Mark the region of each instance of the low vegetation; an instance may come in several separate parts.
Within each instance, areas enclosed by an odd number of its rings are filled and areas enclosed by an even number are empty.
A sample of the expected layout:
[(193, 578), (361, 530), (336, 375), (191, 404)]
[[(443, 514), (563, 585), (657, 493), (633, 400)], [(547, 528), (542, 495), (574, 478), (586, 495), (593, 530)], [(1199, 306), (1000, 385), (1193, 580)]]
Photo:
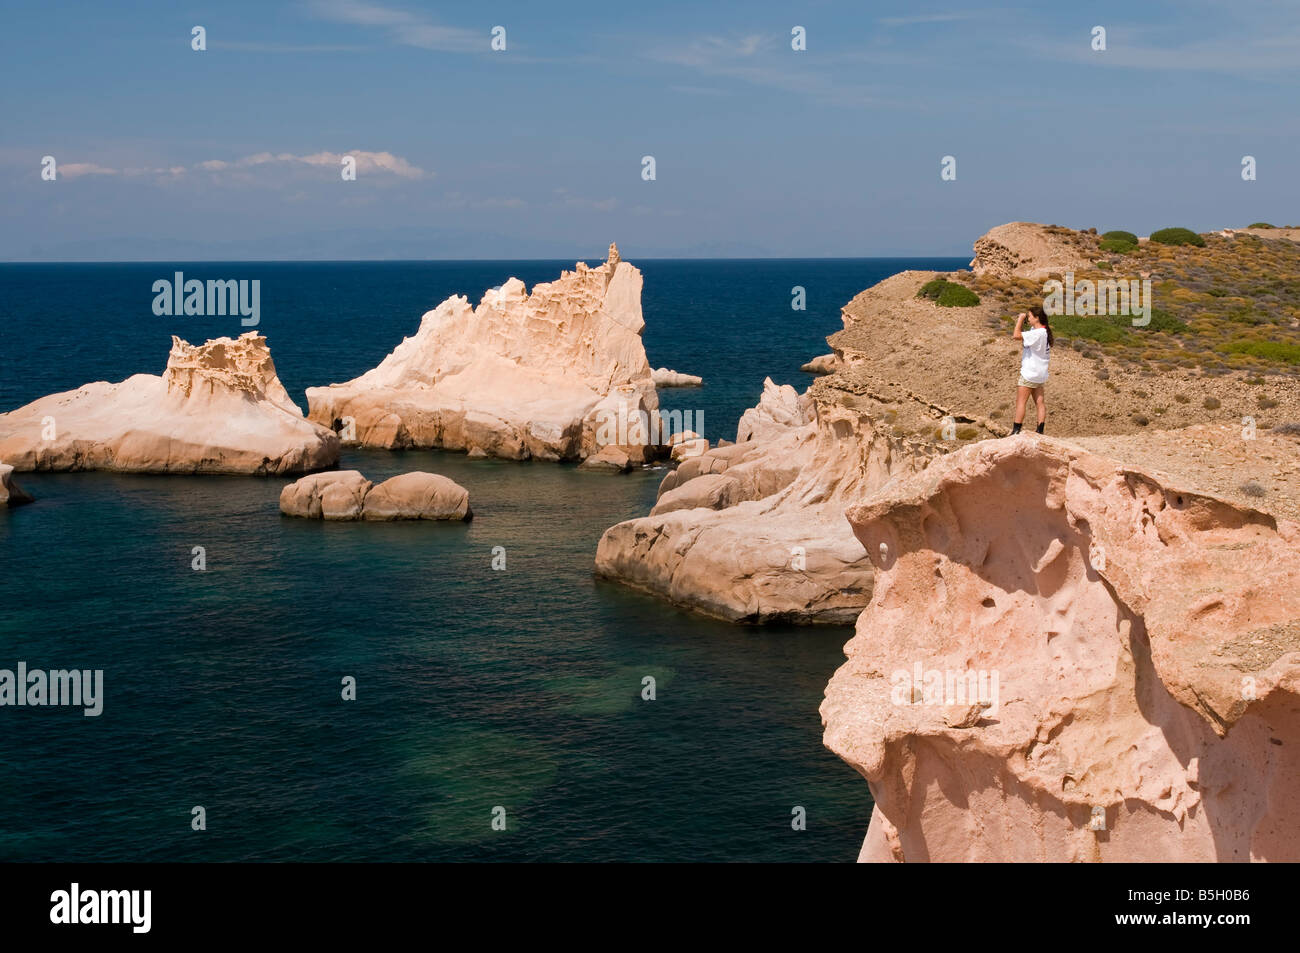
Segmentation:
[(925, 283), (918, 292), (917, 297), (924, 298), (934, 301), (937, 305), (945, 307), (970, 307), (980, 304), (980, 297), (962, 284), (940, 278)]
[[(1154, 303), (1149, 326), (1133, 327), (1131, 316), (1056, 316), (1051, 322), (1058, 343), (1092, 357), (1102, 355), (1139, 368), (1198, 370), (1210, 375), (1234, 371), (1295, 374), (1300, 368), (1300, 243), (1240, 233), (1230, 239), (1211, 232), (1207, 237), (1195, 236), (1204, 246), (1149, 243), (1126, 245), (1128, 252), (1112, 252), (1110, 262), (1075, 271), (1074, 281), (1149, 280)], [(949, 276), (1000, 310), (999, 330), (1008, 330), (1016, 314), (1044, 301), (1044, 280), (1012, 279), (958, 273)], [(1101, 241), (1125, 241), (1133, 232), (1112, 231), (1099, 236), (1075, 231), (1076, 241), (1090, 244), (1099, 259)]]
[(1136, 249), (1139, 244), (1138, 238), (1134, 233), (1121, 230), (1112, 230), (1102, 234), (1099, 246), (1101, 251), (1122, 254), (1126, 254)]
[(1199, 247), (1203, 247), (1207, 244), (1204, 238), (1190, 229), (1178, 227), (1172, 227), (1159, 230), (1151, 234), (1150, 241), (1169, 246), (1178, 246), (1189, 245)]

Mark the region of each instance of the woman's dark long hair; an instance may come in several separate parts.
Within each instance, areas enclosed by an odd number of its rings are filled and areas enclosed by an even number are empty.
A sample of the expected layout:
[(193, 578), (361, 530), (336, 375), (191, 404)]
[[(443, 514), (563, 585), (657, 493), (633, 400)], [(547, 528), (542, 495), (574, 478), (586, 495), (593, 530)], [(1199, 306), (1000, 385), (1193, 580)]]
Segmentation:
[(1049, 349), (1053, 346), (1054, 340), (1053, 332), (1051, 330), (1048, 317), (1041, 305), (1035, 305), (1030, 309), (1032, 314), (1040, 321), (1047, 331), (1047, 345)]

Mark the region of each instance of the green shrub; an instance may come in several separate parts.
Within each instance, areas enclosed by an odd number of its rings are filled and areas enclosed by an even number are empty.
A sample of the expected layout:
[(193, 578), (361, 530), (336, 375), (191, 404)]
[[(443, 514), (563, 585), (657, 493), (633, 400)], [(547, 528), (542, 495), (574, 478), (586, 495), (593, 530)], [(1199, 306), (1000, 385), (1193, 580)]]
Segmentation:
[(1170, 332), (1182, 332), (1188, 330), (1188, 324), (1176, 318), (1168, 312), (1158, 308), (1151, 308), (1151, 322), (1145, 326), (1146, 330)]
[(1276, 227), (1266, 222), (1256, 222), (1246, 227), (1252, 229), (1272, 229)]
[(1126, 254), (1137, 249), (1139, 244), (1137, 236), (1130, 232), (1119, 230), (1113, 230), (1103, 234), (1099, 247), (1101, 251)]
[(1099, 249), (1103, 252), (1109, 253), (1126, 254), (1138, 248), (1137, 243), (1129, 243), (1113, 239), (1103, 239), (1099, 244)]
[(932, 300), (936, 300), (941, 292), (950, 283), (945, 279), (941, 278), (937, 278), (926, 282), (918, 291), (917, 297)]
[(1200, 235), (1188, 229), (1179, 227), (1172, 227), (1159, 230), (1151, 234), (1150, 240), (1156, 243), (1173, 246), (1192, 245), (1198, 247), (1204, 247), (1206, 242)]
[(980, 304), (980, 299), (977, 294), (962, 285), (950, 282), (940, 293), (936, 301), (939, 306), (946, 307), (970, 307)]
[(1216, 410), (1221, 407), (1221, 403), (1217, 398), (1211, 397), (1206, 397), (1203, 402), (1203, 407), (1207, 410)]
[[(1054, 334), (1074, 338), (1083, 338), (1099, 343), (1114, 343), (1127, 339), (1129, 334), (1124, 325), (1105, 317), (1082, 317), (1070, 315), (1059, 315), (1051, 319)], [(1126, 316), (1120, 319), (1126, 323), (1131, 320)]]
[(961, 284), (938, 278), (927, 282), (918, 290), (917, 297), (932, 300), (939, 306), (948, 307), (967, 307), (979, 304), (980, 300), (979, 296)]
[(1264, 410), (1272, 409), (1278, 406), (1278, 401), (1262, 395), (1257, 397), (1257, 403), (1260, 408)]

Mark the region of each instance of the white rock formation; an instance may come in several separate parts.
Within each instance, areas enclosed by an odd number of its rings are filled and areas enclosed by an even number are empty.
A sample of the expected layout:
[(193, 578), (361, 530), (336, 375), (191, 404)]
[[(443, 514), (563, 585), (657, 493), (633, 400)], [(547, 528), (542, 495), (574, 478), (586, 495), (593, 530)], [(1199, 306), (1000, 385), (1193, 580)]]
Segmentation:
[(709, 615), (740, 622), (852, 623), (871, 597), (872, 573), (869, 560), (844, 516), (845, 505), (867, 489), (881, 485), (898, 471), (923, 464), (923, 457), (907, 451), (887, 428), (877, 429), (870, 417), (834, 404), (817, 404), (788, 386), (778, 387), (768, 379), (760, 403), (742, 416), (736, 444), (715, 448), (685, 461), (662, 482), (659, 499), (649, 516), (617, 524), (604, 533), (597, 548), (596, 575), (656, 594)]
[(329, 466), (338, 461), (339, 441), (333, 433), (306, 420), (278, 379), (265, 338), (251, 331), (236, 339), (218, 338), (194, 347), (175, 336), (163, 376), (137, 374), (120, 383), (94, 382), (72, 391), (48, 396), (0, 416), (0, 459), (20, 470), (72, 470), (101, 469), (137, 472), (275, 474), (302, 472)]
[(844, 363), (838, 355), (834, 353), (819, 356), (801, 366), (801, 371), (817, 375), (827, 375), (835, 373), (844, 367)]
[(593, 269), (582, 263), (553, 282), (535, 285), (530, 295), (517, 278), (485, 294), (476, 309), (462, 296), (453, 296), (423, 316), (417, 333), (406, 339), (375, 368), (350, 382), (308, 389), (309, 416), (362, 446), (390, 448), (429, 447), (474, 451), (505, 458), (582, 459), (609, 443), (626, 443), (627, 419), (658, 409), (658, 399), (642, 342), (641, 273), (611, 246), (607, 263)]
[(339, 521), (450, 520), (467, 521), (472, 518), (468, 492), (457, 483), (440, 475), (418, 471), (401, 474), (375, 485), (358, 471), (351, 470), (312, 474), (285, 486), (281, 491), (280, 511), (288, 516)]
[(7, 464), (0, 464), (0, 508), (13, 507), (34, 501), (32, 497), (21, 489), (12, 479), (13, 467)]
[(699, 386), (703, 384), (702, 377), (678, 372), (665, 368), (658, 368), (653, 371), (653, 382), (658, 387), (680, 387)]

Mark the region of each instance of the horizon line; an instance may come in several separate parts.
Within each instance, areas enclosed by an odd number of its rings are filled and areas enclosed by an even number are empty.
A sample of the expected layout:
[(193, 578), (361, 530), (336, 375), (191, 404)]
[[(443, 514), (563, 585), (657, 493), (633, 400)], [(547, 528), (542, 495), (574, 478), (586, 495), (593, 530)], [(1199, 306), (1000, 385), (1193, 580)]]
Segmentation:
[[(246, 264), (379, 264), (438, 263), (461, 264), (509, 262), (549, 264), (586, 261), (581, 257), (534, 257), (504, 258), (405, 258), (309, 259), (216, 258), (194, 259), (76, 259), (47, 260), (0, 259), (0, 266), (13, 265), (99, 265)], [(708, 262), (729, 261), (742, 262), (767, 261), (887, 261), (926, 259), (964, 259), (970, 257), (969, 253), (959, 255), (905, 254), (862, 256), (760, 256), (666, 257), (658, 256), (636, 257), (635, 261), (648, 262), (674, 262), (687, 261)], [(619, 260), (634, 263), (632, 259), (622, 258)]]

